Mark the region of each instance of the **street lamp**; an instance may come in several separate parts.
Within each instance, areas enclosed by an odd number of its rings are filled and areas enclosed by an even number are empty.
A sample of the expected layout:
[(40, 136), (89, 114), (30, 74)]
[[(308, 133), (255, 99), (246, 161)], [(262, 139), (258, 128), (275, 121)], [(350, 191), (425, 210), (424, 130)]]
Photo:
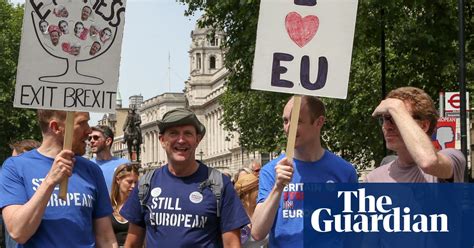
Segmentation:
[(201, 148), (199, 153), (200, 157), (200, 161), (202, 161), (203, 152)]

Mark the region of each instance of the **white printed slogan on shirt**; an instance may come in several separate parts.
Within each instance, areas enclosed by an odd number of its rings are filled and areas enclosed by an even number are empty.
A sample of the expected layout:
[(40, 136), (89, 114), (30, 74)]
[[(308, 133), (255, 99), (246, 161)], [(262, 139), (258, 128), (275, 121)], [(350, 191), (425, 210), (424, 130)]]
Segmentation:
[[(152, 210), (149, 215), (150, 221), (151, 226), (168, 226), (175, 227), (198, 228), (204, 228), (207, 221), (207, 216), (203, 216), (195, 214), (190, 214), (180, 213), (183, 211), (180, 205), (180, 198), (166, 197), (158, 197), (162, 192), (160, 189), (160, 194), (152, 194), (151, 207)], [(161, 211), (163, 210), (168, 210), (165, 212)]]
[[(47, 207), (67, 207), (71, 206), (92, 208), (94, 203), (95, 199), (92, 195), (83, 193), (73, 192), (68, 192), (66, 200), (60, 199), (57, 192), (60, 188), (56, 187), (50, 198), (48, 202)], [(32, 188), (35, 192), (44, 180), (44, 178), (33, 178), (32, 181), (33, 186)]]
[(304, 196), (303, 187), (303, 183), (291, 183), (285, 187), (283, 193), (283, 211), (282, 209), (283, 218), (303, 218), (303, 204)]

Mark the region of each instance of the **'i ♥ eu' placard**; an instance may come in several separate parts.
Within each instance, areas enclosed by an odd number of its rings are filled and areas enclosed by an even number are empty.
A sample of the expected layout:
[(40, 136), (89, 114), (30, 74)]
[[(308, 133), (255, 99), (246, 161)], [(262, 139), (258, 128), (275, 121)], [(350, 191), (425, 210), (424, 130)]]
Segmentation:
[(290, 1), (276, 0), (261, 0), (254, 65), (252, 79), (252, 89), (306, 95), (311, 95), (346, 99), (347, 93), (358, 0), (294, 0)]

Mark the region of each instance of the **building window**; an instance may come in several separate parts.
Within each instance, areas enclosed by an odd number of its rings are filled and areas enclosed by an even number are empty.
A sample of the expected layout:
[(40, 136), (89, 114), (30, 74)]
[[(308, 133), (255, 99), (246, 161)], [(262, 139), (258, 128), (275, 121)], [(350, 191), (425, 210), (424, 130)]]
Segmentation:
[(201, 55), (202, 54), (198, 53), (196, 55), (196, 67), (197, 69), (201, 69)]
[(210, 59), (210, 69), (216, 69), (216, 58), (213, 56), (211, 56)]
[(210, 44), (212, 46), (217, 46), (218, 44), (218, 39), (214, 37), (212, 39), (211, 37)]

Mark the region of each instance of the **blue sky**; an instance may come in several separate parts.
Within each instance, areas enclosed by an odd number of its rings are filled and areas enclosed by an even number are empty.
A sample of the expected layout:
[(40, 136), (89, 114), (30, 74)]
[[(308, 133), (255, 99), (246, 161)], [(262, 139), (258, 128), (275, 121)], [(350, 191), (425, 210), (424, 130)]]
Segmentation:
[[(128, 98), (132, 95), (140, 94), (146, 99), (167, 92), (181, 92), (184, 87), (184, 82), (189, 76), (189, 58), (188, 51), (191, 43), (190, 32), (194, 29), (197, 17), (184, 17), (185, 6), (173, 0), (128, 0), (126, 14), (119, 83), (119, 91), (122, 97), (124, 106), (128, 106)], [(90, 125), (95, 125), (103, 115), (102, 113), (91, 113)], [(26, 0), (9, 0), (13, 3), (24, 3)], [(168, 70), (168, 53), (170, 57), (170, 64), (171, 70)]]

